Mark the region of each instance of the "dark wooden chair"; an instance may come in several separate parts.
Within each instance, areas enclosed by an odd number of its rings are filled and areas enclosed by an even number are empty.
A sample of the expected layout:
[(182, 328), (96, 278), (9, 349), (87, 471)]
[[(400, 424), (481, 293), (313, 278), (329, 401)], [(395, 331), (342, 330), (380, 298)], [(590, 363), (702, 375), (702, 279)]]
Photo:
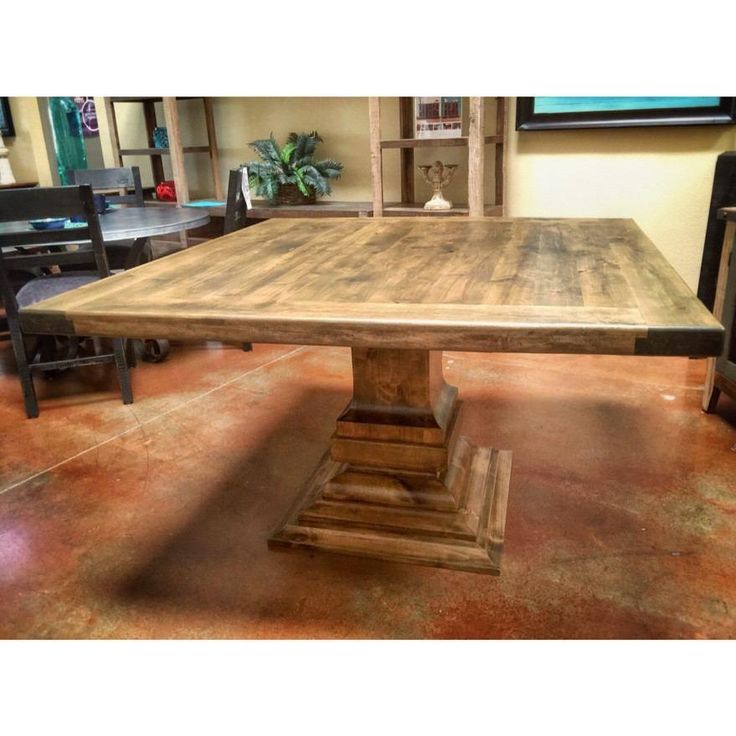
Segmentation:
[[(224, 234), (228, 234), (243, 228), (247, 226), (247, 206), (242, 192), (243, 172), (242, 168), (230, 170), (229, 176), (224, 227)], [(243, 351), (252, 351), (252, 342), (242, 343)]]
[[(70, 171), (71, 183), (78, 185), (86, 184), (92, 187), (94, 193), (103, 194), (109, 204), (143, 207), (145, 203), (139, 166), (100, 169), (83, 169)], [(105, 243), (109, 264), (113, 270), (130, 268), (153, 259), (149, 238), (137, 238)]]
[(72, 170), (71, 175), (72, 183), (77, 185), (88, 184), (95, 193), (104, 193), (108, 202), (112, 204), (125, 204), (140, 207), (144, 206), (144, 197), (139, 168), (138, 166), (113, 168)]
[(714, 298), (713, 315), (725, 326), (726, 334), (723, 350), (719, 358), (708, 358), (703, 400), (703, 409), (707, 412), (715, 412), (721, 392), (725, 392), (736, 400), (736, 256), (736, 206), (719, 209), (717, 217), (726, 224)]
[[(47, 218), (69, 218), (79, 216), (85, 218), (73, 229), (34, 231), (0, 235), (0, 293), (5, 309), (22, 389), (27, 417), (37, 417), (39, 411), (32, 375), (32, 370), (51, 371), (86, 365), (115, 362), (124, 403), (131, 404), (133, 400), (124, 348), (124, 339), (113, 339), (113, 353), (82, 356), (77, 355), (78, 339), (69, 340), (69, 345), (76, 345), (64, 359), (43, 355), (28, 355), (24, 338), (29, 336), (20, 328), (19, 309), (44, 299), (109, 276), (110, 272), (91, 186), (66, 186), (0, 192), (0, 222), (13, 222)], [(13, 287), (14, 275), (30, 272), (34, 275), (24, 283), (17, 292)], [(68, 250), (65, 245), (72, 242), (90, 242), (91, 249)], [(88, 265), (88, 270), (52, 270), (56, 267), (79, 266)]]
[(246, 220), (247, 216), (247, 206), (242, 191), (243, 169), (235, 169), (230, 171), (229, 176), (224, 227), (224, 235), (235, 231), (244, 227), (248, 224)]
[[(99, 169), (88, 169), (72, 170), (71, 175), (72, 182), (79, 185), (84, 184), (90, 185), (96, 194), (103, 194), (109, 204), (143, 207), (145, 203), (139, 166)], [(149, 237), (111, 241), (105, 241), (105, 248), (111, 270), (125, 270), (154, 259)], [(128, 355), (130, 364), (134, 366), (138, 357), (137, 352), (146, 362), (162, 362), (168, 356), (170, 348), (169, 341), (164, 339), (149, 339), (140, 341), (130, 341)]]

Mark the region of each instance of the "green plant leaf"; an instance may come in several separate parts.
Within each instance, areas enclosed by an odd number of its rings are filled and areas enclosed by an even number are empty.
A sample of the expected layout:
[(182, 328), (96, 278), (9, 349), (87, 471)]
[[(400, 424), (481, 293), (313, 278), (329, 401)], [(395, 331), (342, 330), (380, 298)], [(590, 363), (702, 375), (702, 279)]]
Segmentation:
[(310, 196), (310, 189), (322, 196), (331, 193), (330, 179), (340, 178), (344, 165), (331, 159), (314, 162), (313, 155), (316, 145), (323, 140), (315, 130), (310, 133), (290, 133), (284, 146), (281, 150), (272, 133), (269, 138), (254, 141), (250, 144), (262, 160), (248, 163), (251, 185), (259, 196), (264, 196), (271, 200), (275, 199), (282, 184), (295, 184), (305, 196)]
[(310, 196), (310, 193), (306, 185), (303, 177), (300, 171), (296, 170), (294, 172), (295, 178), (295, 182), (302, 194), (306, 197)]
[(292, 156), (296, 148), (296, 143), (292, 142), (289, 142), (282, 148), (280, 157), (281, 161), (285, 164), (289, 164)]
[(270, 138), (253, 141), (249, 145), (260, 155), (264, 162), (271, 162), (278, 166), (281, 166), (281, 152), (271, 132)]
[(344, 168), (342, 163), (329, 159), (314, 162), (314, 165), (323, 176), (334, 179), (339, 178)]

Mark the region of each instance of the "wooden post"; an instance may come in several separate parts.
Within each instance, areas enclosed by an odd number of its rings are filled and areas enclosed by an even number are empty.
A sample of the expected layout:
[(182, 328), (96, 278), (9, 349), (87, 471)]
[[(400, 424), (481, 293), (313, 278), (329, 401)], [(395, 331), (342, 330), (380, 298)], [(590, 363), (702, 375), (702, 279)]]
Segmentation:
[(190, 201), (183, 151), (176, 97), (163, 97), (163, 106), (169, 142), (169, 147), (178, 206), (182, 206)]
[(369, 113), (369, 129), (370, 153), (373, 199), (373, 217), (383, 217), (383, 193), (382, 170), (382, 158), (380, 138), (380, 99), (377, 97), (368, 97)]
[(484, 135), (484, 109), (482, 97), (470, 97), (469, 102), (469, 129), (468, 152), (468, 193), (469, 215), (475, 217), (482, 217), (484, 213), (484, 154), (485, 150)]
[(208, 140), (210, 162), (214, 184), (215, 196), (216, 200), (223, 200), (224, 198), (222, 183), (221, 184), (219, 169), (219, 155), (217, 147), (217, 141), (212, 103), (212, 97), (203, 98), (204, 103), (205, 117)]
[[(414, 180), (414, 152), (413, 148), (400, 148), (401, 164), (401, 199), (402, 203), (413, 203), (415, 199)], [(414, 138), (413, 112), (414, 102), (414, 97), (399, 97), (400, 134), (401, 138)]]
[[(154, 148), (154, 130), (157, 126), (155, 103), (153, 100), (145, 100), (142, 102), (149, 148)], [(151, 155), (150, 159), (154, 183), (156, 186), (165, 179), (162, 155)]]
[(108, 124), (113, 160), (118, 167), (122, 167), (122, 157), (120, 153), (119, 134), (114, 108), (114, 104), (109, 97), (104, 97), (104, 103)]
[(9, 155), (9, 151), (5, 146), (2, 136), (0, 134), (0, 184), (5, 185), (15, 184), (16, 180), (13, 174), (8, 155)]
[(497, 142), (495, 146), (495, 205), (502, 207), (501, 216), (505, 215), (505, 193), (504, 189), (505, 181), (505, 147), (504, 143), (506, 139), (506, 99), (503, 97), (497, 97), (496, 126), (496, 136), (501, 136), (501, 142)]

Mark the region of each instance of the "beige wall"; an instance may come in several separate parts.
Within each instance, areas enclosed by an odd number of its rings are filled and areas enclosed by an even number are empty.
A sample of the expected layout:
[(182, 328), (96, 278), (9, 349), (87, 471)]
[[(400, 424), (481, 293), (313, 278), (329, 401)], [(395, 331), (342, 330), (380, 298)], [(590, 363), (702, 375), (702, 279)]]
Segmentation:
[[(515, 132), (514, 127), (515, 103), (511, 100), (507, 154), (507, 213), (512, 216), (634, 217), (693, 289), (697, 282), (716, 156), (723, 151), (736, 149), (736, 127), (719, 126), (665, 127), (569, 131)], [(220, 179), (225, 184), (228, 170), (255, 157), (247, 142), (273, 133), (281, 142), (290, 131), (318, 130), (325, 140), (318, 150), (319, 155), (332, 157), (345, 163), (344, 177), (333, 185), (335, 199), (371, 200), (366, 98), (348, 97), (308, 98), (258, 98), (224, 97), (213, 100), (220, 155)], [(50, 172), (35, 98), (11, 98), (11, 108), (19, 137), (6, 141), (16, 176), (50, 183)], [(435, 157), (462, 167), (446, 194), (459, 202), (466, 200), (467, 149), (417, 149), (416, 163), (431, 162)], [(141, 106), (117, 105), (122, 144), (127, 147), (146, 146)], [(199, 100), (180, 102), (184, 144), (201, 144), (205, 139), (204, 120)], [(187, 167), (193, 196), (213, 196), (207, 154), (188, 154)], [(385, 200), (399, 199), (399, 152), (394, 150), (384, 152)], [(383, 136), (398, 137), (398, 101), (388, 97), (383, 104)], [(103, 150), (107, 165), (113, 165), (103, 105), (98, 104)], [(150, 183), (150, 165), (147, 158), (125, 160), (140, 165), (146, 182)], [(487, 132), (492, 132), (495, 117), (492, 100), (486, 106)], [(430, 194), (418, 175), (416, 187), (417, 200)], [(492, 165), (486, 165), (486, 186), (493, 191)]]
[[(281, 144), (289, 133), (316, 130), (325, 140), (317, 149), (317, 156), (334, 158), (346, 165), (342, 177), (333, 186), (335, 199), (352, 200), (372, 200), (368, 135), (368, 107), (366, 97), (290, 98), (258, 98), (223, 97), (214, 99), (213, 105), (220, 160), (220, 178), (225, 186), (229, 169), (256, 158), (256, 154), (247, 144), (254, 139), (265, 138), (272, 132)], [(455, 179), (446, 191), (447, 196), (459, 202), (467, 201), (467, 154), (464, 148), (425, 148), (415, 153), (415, 163), (431, 163), (437, 158), (460, 166)], [(115, 103), (122, 147), (143, 147), (147, 145), (141, 106), (134, 103)], [(185, 145), (198, 145), (207, 141), (201, 102), (197, 100), (182, 100), (179, 104), (183, 141)], [(207, 154), (188, 154), (185, 159), (192, 197), (211, 197), (213, 192)], [(399, 150), (387, 150), (384, 154), (384, 181), (386, 201), (398, 200), (400, 196)], [(399, 137), (398, 98), (385, 98), (382, 103), (382, 134), (386, 137)], [(103, 150), (111, 166), (112, 159), (108, 139), (106, 118), (100, 101), (97, 105), (103, 139)], [(141, 167), (144, 184), (151, 185), (150, 165), (147, 159), (129, 157), (126, 162)], [(424, 202), (431, 194), (431, 190), (417, 174), (416, 197)], [(494, 131), (495, 101), (488, 99), (486, 106), (489, 133)], [(487, 166), (486, 185), (491, 192), (494, 185), (493, 166)], [(157, 105), (157, 120), (163, 125), (163, 113)]]
[(36, 181), (42, 186), (52, 186), (52, 180), (51, 169), (46, 150), (38, 103), (36, 97), (12, 97), (9, 102), (16, 136), (9, 138), (4, 138), (5, 144), (9, 151), (9, 158), (14, 175), (18, 182)]
[[(718, 153), (736, 148), (736, 128), (729, 126), (662, 127), (569, 131), (515, 132), (515, 102), (511, 100), (510, 109), (506, 188), (507, 212), (510, 216), (633, 217), (693, 289), (697, 284), (715, 161)], [(319, 130), (325, 139), (321, 152), (344, 162), (346, 172), (334, 188), (335, 199), (371, 200), (366, 98), (216, 98), (214, 107), (221, 159), (221, 178), (225, 182), (228, 169), (254, 157), (247, 143), (272, 131), (282, 141), (290, 130)], [(447, 191), (448, 198), (466, 202), (467, 149), (417, 149), (416, 163), (430, 162), (436, 158), (461, 165), (455, 180)], [(396, 149), (384, 152), (385, 200), (399, 199), (399, 154)], [(204, 136), (203, 121), (192, 103), (184, 103), (183, 127), (187, 142), (196, 143)], [(206, 156), (188, 162), (194, 194), (211, 195)], [(387, 97), (382, 104), (382, 134), (386, 137), (398, 137), (398, 101)], [(495, 105), (490, 99), (486, 104), (487, 132), (493, 132)], [(417, 200), (430, 194), (418, 175), (416, 186)], [(486, 191), (493, 189), (492, 165), (486, 165)]]
[(512, 107), (507, 163), (507, 191), (508, 213), (513, 216), (572, 217), (631, 217), (638, 223), (693, 289), (697, 286), (715, 163), (719, 153), (736, 148), (736, 129), (732, 126), (696, 126), (564, 131), (514, 131), (514, 111)]

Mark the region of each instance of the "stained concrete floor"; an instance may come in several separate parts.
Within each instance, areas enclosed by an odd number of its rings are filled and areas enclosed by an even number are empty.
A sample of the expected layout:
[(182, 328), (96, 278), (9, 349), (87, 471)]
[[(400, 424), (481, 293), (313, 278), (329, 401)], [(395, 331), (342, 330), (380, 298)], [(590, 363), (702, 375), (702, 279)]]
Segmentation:
[(121, 404), (114, 375), (107, 366), (74, 371), (50, 383), (40, 379), (41, 416), (26, 421), (8, 343), (0, 344), (0, 637), (22, 638), (736, 638), (736, 403), (723, 397), (717, 416), (699, 411), (704, 361), (627, 357), (445, 354), (445, 374), (465, 399), (463, 430), (474, 442), (514, 450), (502, 576), (496, 577), (323, 554), (270, 551), (265, 543), (326, 446), (337, 415), (350, 396), (350, 358), (348, 349), (257, 345), (251, 354), (216, 343), (175, 346), (167, 362), (133, 370), (134, 405)]

